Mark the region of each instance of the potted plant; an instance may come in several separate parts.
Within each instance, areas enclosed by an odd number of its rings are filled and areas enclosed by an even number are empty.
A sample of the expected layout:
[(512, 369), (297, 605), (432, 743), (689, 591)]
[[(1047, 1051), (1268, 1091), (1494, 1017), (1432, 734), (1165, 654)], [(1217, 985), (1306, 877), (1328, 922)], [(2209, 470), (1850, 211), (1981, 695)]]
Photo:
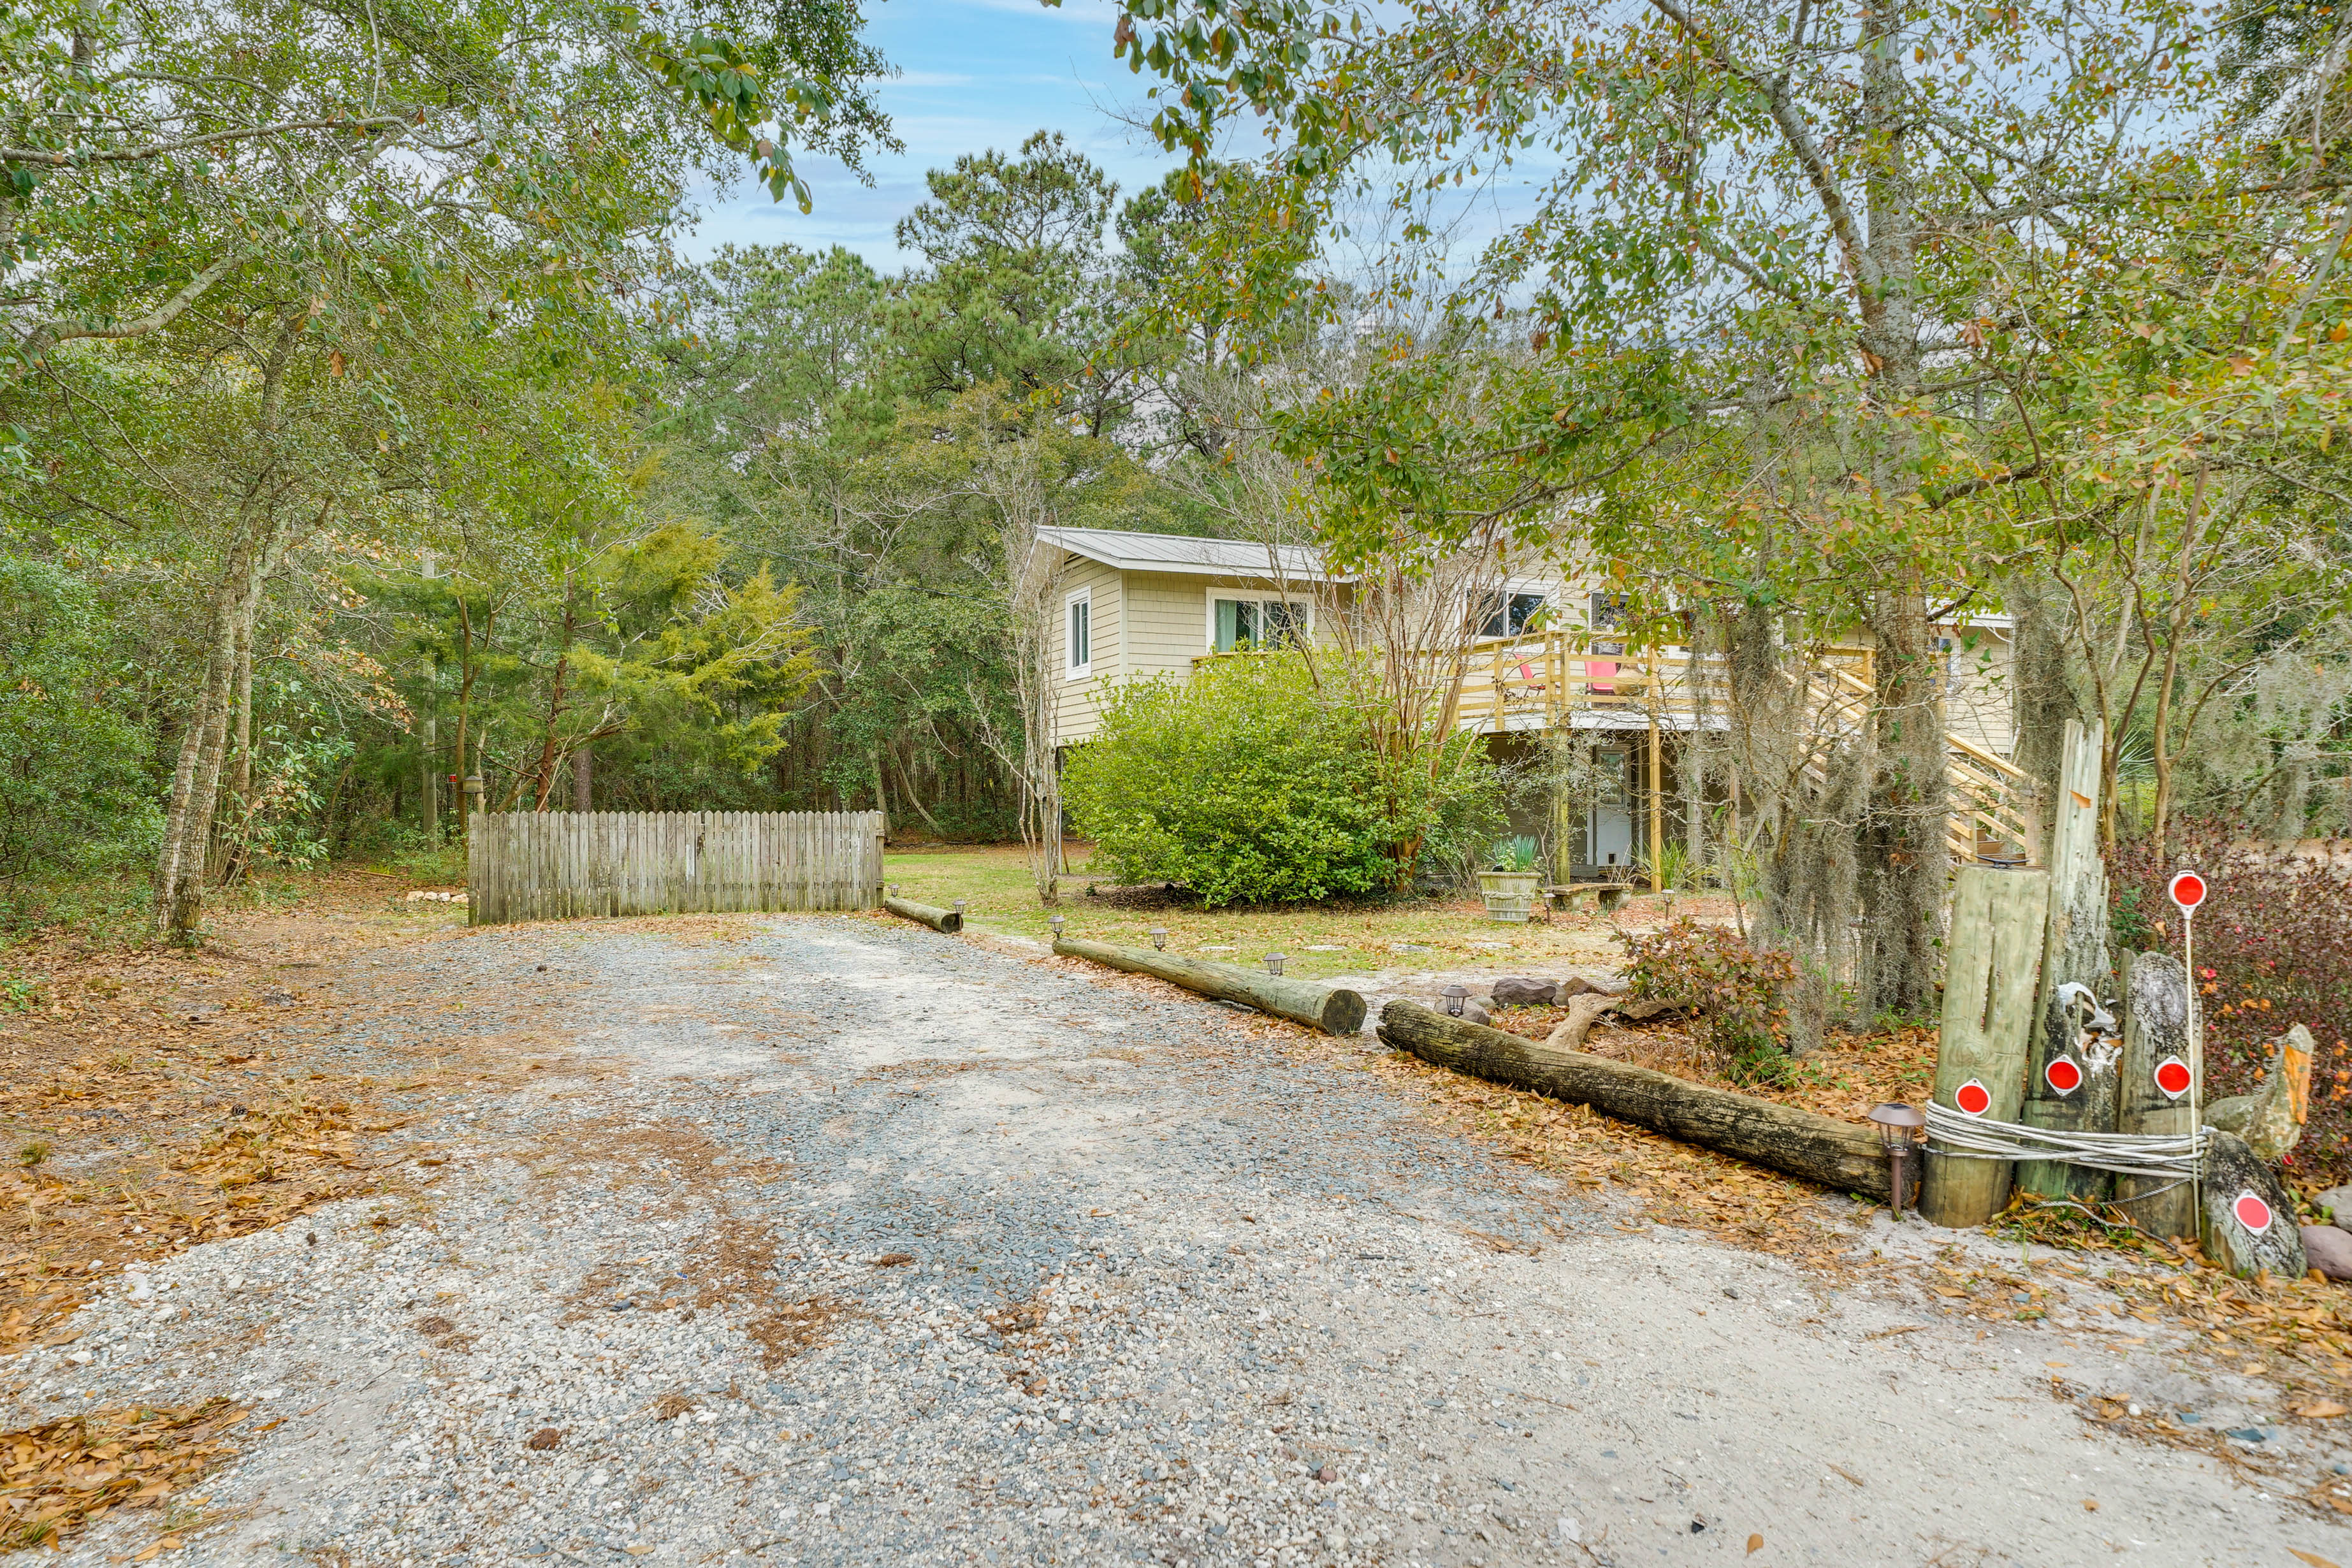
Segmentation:
[(1538, 894), (1541, 879), (1538, 867), (1538, 847), (1535, 838), (1524, 836), (1504, 841), (1496, 847), (1492, 868), (1479, 871), (1479, 881), (1487, 919), (1499, 921), (1525, 923)]

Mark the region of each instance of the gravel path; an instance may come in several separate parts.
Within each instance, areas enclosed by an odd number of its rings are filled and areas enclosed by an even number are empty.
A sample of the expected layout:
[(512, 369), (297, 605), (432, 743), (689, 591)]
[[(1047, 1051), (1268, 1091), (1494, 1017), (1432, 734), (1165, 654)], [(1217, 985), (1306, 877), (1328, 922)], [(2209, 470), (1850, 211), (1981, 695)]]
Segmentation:
[[(60, 1400), (238, 1396), (278, 1423), (208, 1488), (209, 1517), (174, 1560), (246, 1563), (270, 1551), (329, 1563), (1420, 1563), (2278, 1562), (2294, 1547), (2352, 1560), (2352, 1533), (2234, 1485), (2195, 1457), (2105, 1442), (2050, 1393), (2047, 1338), (1955, 1321), (1879, 1292), (1839, 1294), (1775, 1260), (1670, 1231), (1622, 1229), (1608, 1200), (1574, 1196), (1436, 1128), (1397, 1091), (1316, 1056), (1266, 1049), (1230, 1013), (872, 920), (793, 918), (715, 934), (582, 926), (469, 932), (390, 961), (380, 984), (474, 1000), (418, 1024), (499, 1084), (418, 1089), (406, 1137), (446, 1149), (418, 1194), (344, 1203), (303, 1224), (196, 1249), (84, 1310), (78, 1344), (19, 1359), (18, 1420), (53, 1417)], [(153, 1534), (152, 1521), (95, 1528), (67, 1556), (117, 1561)]]

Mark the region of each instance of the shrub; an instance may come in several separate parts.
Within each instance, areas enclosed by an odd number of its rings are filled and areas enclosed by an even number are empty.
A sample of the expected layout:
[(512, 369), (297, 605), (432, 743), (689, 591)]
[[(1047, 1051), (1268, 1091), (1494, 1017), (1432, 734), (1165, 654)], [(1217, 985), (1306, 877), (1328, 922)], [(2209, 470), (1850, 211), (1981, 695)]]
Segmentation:
[(2179, 954), (2180, 916), (2165, 891), (2172, 875), (2193, 868), (2207, 880), (2210, 894), (2196, 917), (2194, 957), (2205, 1029), (2209, 1099), (2246, 1092), (2257, 1086), (2268, 1067), (2268, 1043), (2299, 1022), (2310, 1029), (2316, 1045), (2310, 1120), (2294, 1160), (2297, 1184), (2309, 1184), (2321, 1173), (2336, 1181), (2352, 1173), (2352, 893), (2338, 858), (2352, 847), (2329, 844), (2319, 856), (2289, 853), (2263, 843), (2244, 825), (2206, 819), (2174, 822), (2161, 858), (2146, 840), (2121, 843), (2109, 858), (2110, 927), (2117, 949), (2159, 949)]
[(1623, 936), (1628, 953), (1626, 974), (1634, 995), (1670, 1002), (1692, 1015), (1692, 1040), (1718, 1067), (1750, 1081), (1775, 1078), (1785, 1058), (1782, 1039), (1787, 1022), (1786, 995), (1795, 978), (1794, 963), (1784, 951), (1753, 948), (1733, 930), (1685, 918), (1656, 932)]
[(1064, 784), (1073, 827), (1096, 842), (1097, 860), (1123, 881), (1168, 881), (1192, 890), (1206, 905), (1307, 900), (1392, 891), (1407, 884), (1419, 859), (1485, 841), (1493, 823), (1497, 784), (1475, 754), (1476, 736), (1456, 736), (1435, 757), (1391, 761), (1365, 742), (1343, 688), (1348, 668), (1327, 658), (1320, 687), (1297, 654), (1270, 653), (1213, 661), (1189, 679), (1132, 682), (1111, 694), (1095, 739), (1071, 752)]
[(152, 740), (128, 709), (123, 671), (110, 665), (106, 610), (89, 587), (63, 570), (31, 559), (0, 555), (0, 898), (19, 879), (74, 879), (143, 864), (161, 834)]

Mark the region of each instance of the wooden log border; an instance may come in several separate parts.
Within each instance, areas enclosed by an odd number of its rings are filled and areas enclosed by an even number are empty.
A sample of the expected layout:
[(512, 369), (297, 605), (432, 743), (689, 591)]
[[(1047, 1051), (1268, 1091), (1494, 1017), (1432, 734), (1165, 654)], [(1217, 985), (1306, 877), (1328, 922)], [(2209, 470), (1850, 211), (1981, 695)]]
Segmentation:
[(881, 907), (892, 913), (918, 922), (946, 934), (958, 934), (961, 931), (963, 917), (961, 911), (931, 906), (894, 896), (885, 895)]
[(1667, 1136), (1843, 1192), (1885, 1203), (1890, 1198), (1888, 1163), (1877, 1135), (1871, 1128), (1538, 1041), (1455, 1019), (1419, 1004), (1400, 1000), (1382, 1008), (1379, 1038), (1436, 1066), (1592, 1109)]
[(1053, 943), (1056, 954), (1083, 958), (1128, 972), (1151, 974), (1201, 994), (1239, 1003), (1338, 1036), (1354, 1035), (1360, 1031), (1369, 1008), (1360, 993), (1299, 979), (1255, 973), (1235, 965), (1066, 937)]

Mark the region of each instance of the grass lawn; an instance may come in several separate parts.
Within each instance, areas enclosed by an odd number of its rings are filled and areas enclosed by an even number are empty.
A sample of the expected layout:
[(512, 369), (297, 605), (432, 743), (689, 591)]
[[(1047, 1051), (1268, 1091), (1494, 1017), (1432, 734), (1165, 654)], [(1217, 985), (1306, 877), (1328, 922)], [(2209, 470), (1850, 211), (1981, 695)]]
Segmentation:
[[(1041, 910), (1020, 846), (912, 850), (886, 855), (885, 875), (908, 899), (942, 906), (965, 898), (967, 924), (971, 930), (1044, 941), (1049, 937), (1048, 915), (1060, 912), (1068, 936), (1148, 947), (1151, 927), (1166, 928), (1169, 949), (1255, 965), (1271, 950), (1286, 954), (1286, 973), (1314, 976), (1391, 970), (1537, 968), (1570, 964), (1614, 969), (1622, 956), (1612, 931), (1646, 930), (1664, 921), (1664, 900), (1638, 897), (1614, 918), (1567, 914), (1522, 925), (1489, 921), (1475, 899), (1205, 910), (1187, 906), (1133, 908), (1088, 896), (1087, 845), (1073, 842), (1066, 849), (1066, 862), (1077, 869), (1064, 878), (1060, 910)], [(1677, 900), (1677, 912), (1729, 919), (1727, 901), (1711, 898)]]

